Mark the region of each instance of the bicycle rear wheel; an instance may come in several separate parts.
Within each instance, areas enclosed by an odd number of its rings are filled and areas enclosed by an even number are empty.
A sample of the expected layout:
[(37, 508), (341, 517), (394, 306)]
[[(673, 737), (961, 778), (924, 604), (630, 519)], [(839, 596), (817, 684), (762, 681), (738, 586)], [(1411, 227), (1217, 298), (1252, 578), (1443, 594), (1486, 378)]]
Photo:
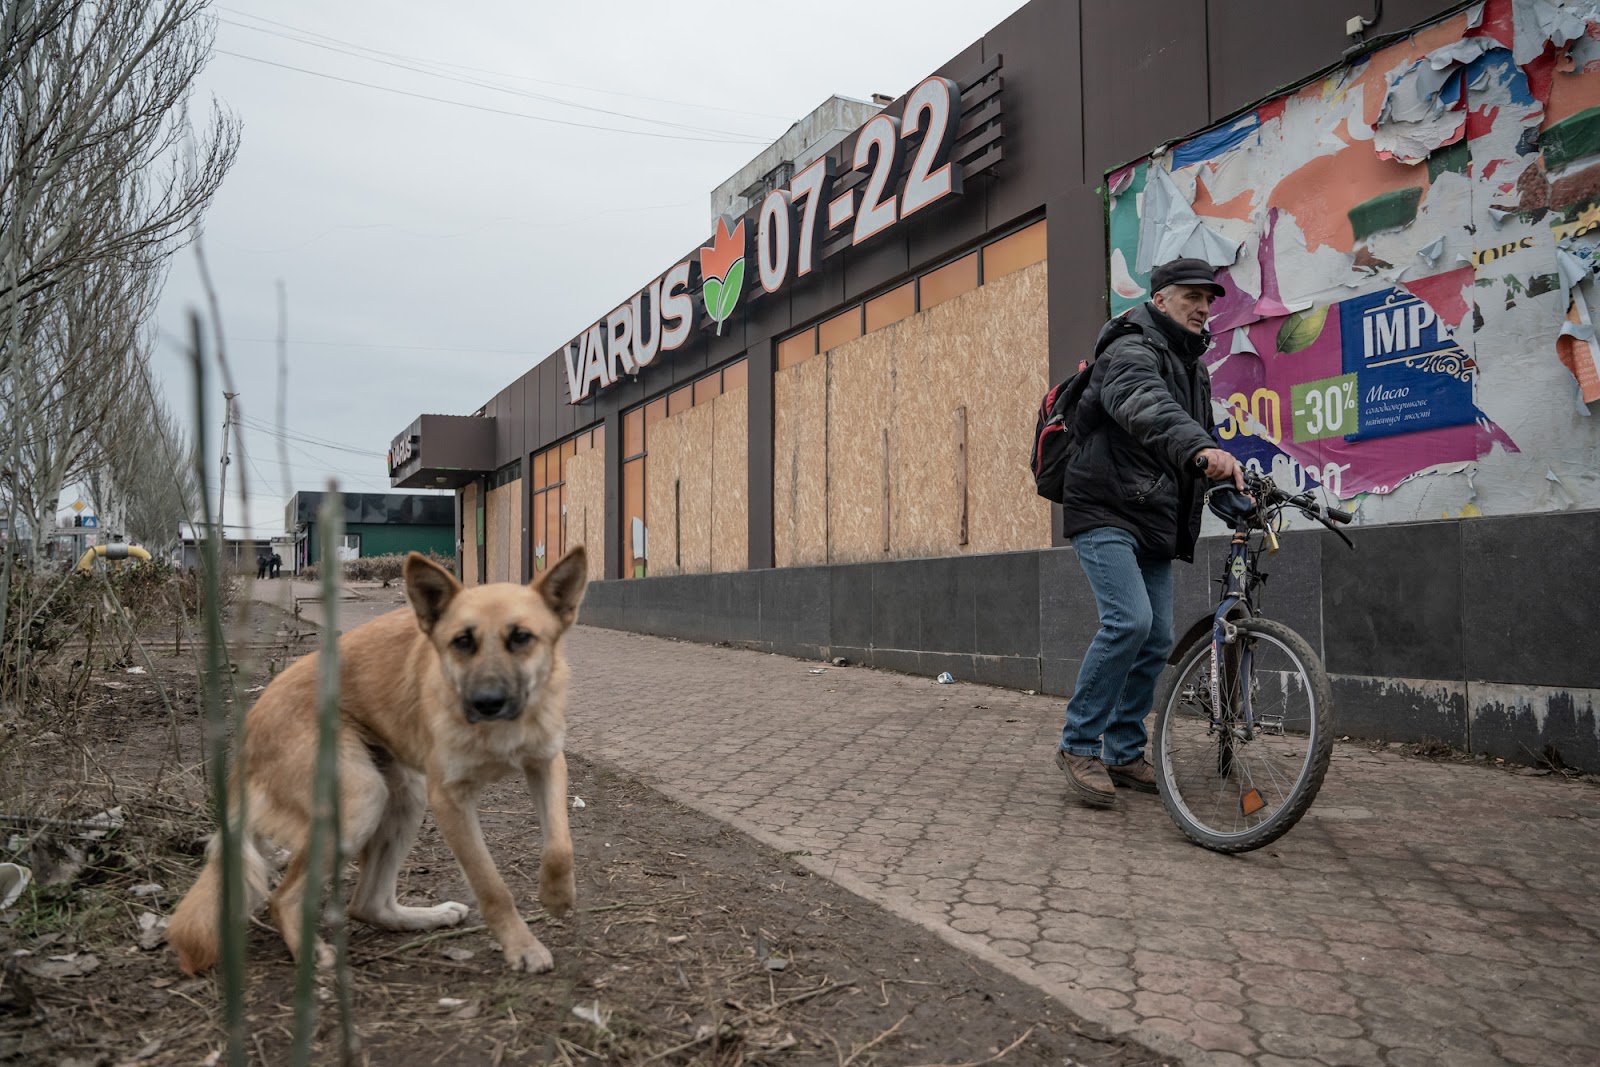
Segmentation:
[[(1288, 627), (1270, 620), (1248, 619), (1237, 622), (1238, 638), (1220, 649), (1214, 666), (1210, 633), (1186, 649), (1157, 692), (1153, 751), (1160, 796), (1171, 818), (1191, 841), (1218, 852), (1237, 853), (1261, 847), (1286, 833), (1308, 809), (1321, 786), (1332, 751), (1332, 693), (1326, 671), (1308, 643)], [(1212, 716), (1213, 674), (1222, 712), (1219, 720)], [(1248, 694), (1252, 725), (1246, 727), (1244, 698)]]

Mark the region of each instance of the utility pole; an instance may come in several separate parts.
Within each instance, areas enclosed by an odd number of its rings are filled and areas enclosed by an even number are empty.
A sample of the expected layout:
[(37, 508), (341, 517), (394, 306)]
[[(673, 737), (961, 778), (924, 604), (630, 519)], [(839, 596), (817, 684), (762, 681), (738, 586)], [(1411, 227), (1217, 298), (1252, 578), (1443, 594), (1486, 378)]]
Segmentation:
[(217, 510), (217, 535), (222, 539), (218, 545), (219, 557), (225, 551), (226, 543), (225, 526), (223, 521), (226, 495), (226, 485), (228, 468), (230, 463), (229, 450), (229, 436), (234, 410), (234, 400), (240, 394), (224, 392), (225, 402), (225, 415), (222, 433), (220, 488)]

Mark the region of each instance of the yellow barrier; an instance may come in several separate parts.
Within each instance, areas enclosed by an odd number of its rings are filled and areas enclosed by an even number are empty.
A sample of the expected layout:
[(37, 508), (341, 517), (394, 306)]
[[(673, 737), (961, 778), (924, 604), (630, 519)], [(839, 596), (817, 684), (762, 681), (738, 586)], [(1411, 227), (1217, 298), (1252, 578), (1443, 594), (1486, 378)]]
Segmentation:
[(76, 569), (79, 573), (89, 573), (92, 569), (92, 563), (96, 557), (102, 557), (110, 561), (118, 561), (130, 558), (147, 561), (151, 559), (150, 554), (142, 547), (116, 542), (111, 544), (97, 545), (87, 550), (79, 560)]

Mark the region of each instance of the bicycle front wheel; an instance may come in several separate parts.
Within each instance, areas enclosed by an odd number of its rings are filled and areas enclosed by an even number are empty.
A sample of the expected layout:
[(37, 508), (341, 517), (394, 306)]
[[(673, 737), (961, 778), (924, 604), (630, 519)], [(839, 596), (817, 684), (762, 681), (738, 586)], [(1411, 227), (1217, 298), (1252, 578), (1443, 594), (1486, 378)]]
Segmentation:
[[(1210, 633), (1189, 647), (1160, 687), (1155, 703), (1154, 760), (1160, 795), (1169, 815), (1190, 840), (1217, 852), (1240, 853), (1264, 846), (1288, 831), (1308, 809), (1321, 786), (1332, 752), (1332, 693), (1326, 671), (1308, 643), (1288, 627), (1270, 620), (1248, 619), (1237, 622), (1237, 639), (1213, 653)], [(1220, 703), (1220, 715), (1213, 714), (1213, 688)]]

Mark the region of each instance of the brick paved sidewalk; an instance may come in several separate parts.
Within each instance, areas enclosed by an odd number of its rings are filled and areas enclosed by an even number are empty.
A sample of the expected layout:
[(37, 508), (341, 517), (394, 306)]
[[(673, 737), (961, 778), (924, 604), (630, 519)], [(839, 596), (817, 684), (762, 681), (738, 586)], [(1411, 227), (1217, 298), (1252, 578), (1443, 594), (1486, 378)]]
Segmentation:
[(1053, 993), (1076, 1011), (1200, 1064), (1594, 1064), (1600, 1057), (1600, 789), (1590, 782), (1531, 777), (1481, 766), (1429, 763), (1340, 743), (1320, 798), (1300, 826), (1272, 846), (1240, 858), (1214, 855), (1184, 842), (1153, 795), (1125, 794), (1117, 810), (1093, 812), (1073, 801), (1050, 758), (1062, 711), (1055, 699), (853, 668), (828, 668), (787, 658), (580, 627), (569, 640), (575, 675), (570, 748), (613, 764), (783, 849), (808, 852), (807, 865)]

